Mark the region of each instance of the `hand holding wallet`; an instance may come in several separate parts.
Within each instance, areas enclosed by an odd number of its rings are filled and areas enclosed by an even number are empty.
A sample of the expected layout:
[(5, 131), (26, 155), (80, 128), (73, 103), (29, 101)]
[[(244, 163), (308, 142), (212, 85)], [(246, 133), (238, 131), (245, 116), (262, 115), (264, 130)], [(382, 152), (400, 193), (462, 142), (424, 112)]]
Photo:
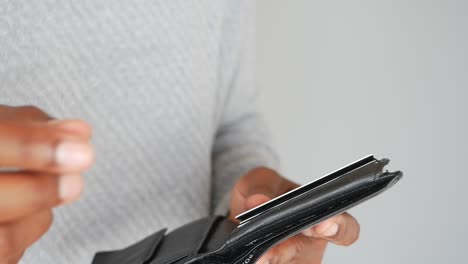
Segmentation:
[(122, 250), (96, 254), (92, 264), (223, 264), (227, 263), (238, 264), (254, 263), (271, 247), (311, 226), (315, 225), (326, 219), (343, 212), (383, 192), (395, 184), (403, 176), (400, 171), (393, 172), (383, 171), (384, 166), (388, 164), (388, 159), (377, 160), (372, 156), (368, 156), (315, 181), (300, 187), (246, 212), (236, 217), (241, 221), (238, 225), (221, 216), (212, 216), (195, 221), (181, 227), (165, 235), (166, 229), (159, 231), (134, 245)]

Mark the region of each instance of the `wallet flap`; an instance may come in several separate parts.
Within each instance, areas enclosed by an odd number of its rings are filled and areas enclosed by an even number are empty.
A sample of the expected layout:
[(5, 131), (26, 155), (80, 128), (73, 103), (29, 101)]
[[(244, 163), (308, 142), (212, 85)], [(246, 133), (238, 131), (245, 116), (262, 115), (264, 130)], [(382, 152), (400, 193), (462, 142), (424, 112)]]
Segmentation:
[(127, 248), (121, 250), (105, 252), (97, 253), (92, 263), (93, 264), (149, 264), (154, 257), (159, 246), (163, 240), (166, 229), (160, 231)]
[(217, 217), (208, 217), (195, 221), (176, 229), (168, 234), (166, 236), (157, 253), (154, 258), (150, 263), (153, 264), (167, 264), (175, 262), (186, 257), (190, 257), (198, 254), (198, 253), (203, 246), (213, 226), (217, 220)]

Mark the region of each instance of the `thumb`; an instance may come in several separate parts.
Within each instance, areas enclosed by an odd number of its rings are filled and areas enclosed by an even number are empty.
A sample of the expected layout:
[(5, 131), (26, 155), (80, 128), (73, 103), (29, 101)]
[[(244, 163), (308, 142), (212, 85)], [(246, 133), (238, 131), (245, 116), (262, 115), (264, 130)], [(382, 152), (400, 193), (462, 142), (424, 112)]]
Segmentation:
[(271, 200), (273, 198), (266, 194), (260, 193), (256, 194), (254, 194), (247, 198), (245, 201), (244, 205), (245, 211), (252, 209), (258, 206)]
[(238, 222), (235, 217), (240, 214), (256, 207), (271, 200), (274, 196), (267, 190), (258, 190), (245, 195), (243, 195), (235, 190), (233, 191), (231, 202), (229, 218), (231, 221)]
[(239, 179), (233, 189), (231, 198), (229, 219), (234, 222), (239, 222), (235, 220), (235, 216), (253, 208), (270, 200), (276, 196), (277, 191), (281, 179), (278, 175), (273, 174), (271, 170), (262, 168), (258, 169), (254, 169)]

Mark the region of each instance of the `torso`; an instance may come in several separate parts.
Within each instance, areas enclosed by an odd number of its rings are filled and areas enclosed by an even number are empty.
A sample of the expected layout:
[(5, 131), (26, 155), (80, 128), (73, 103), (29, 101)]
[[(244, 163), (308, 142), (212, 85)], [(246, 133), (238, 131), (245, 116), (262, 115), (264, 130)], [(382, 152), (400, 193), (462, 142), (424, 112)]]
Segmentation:
[(0, 3), (0, 103), (10, 105), (36, 105), (57, 118), (81, 118), (90, 122), (94, 128), (94, 143), (97, 153), (96, 164), (86, 176), (86, 186), (82, 199), (72, 205), (56, 210), (53, 227), (43, 239), (28, 251), (22, 263), (89, 263), (95, 251), (124, 247), (163, 227), (173, 228), (190, 220), (207, 215), (210, 209), (210, 158), (215, 126), (218, 91), (219, 42), (221, 37), (224, 1), (184, 1), (180, 0), (162, 1), (44, 1), (14, 0)]

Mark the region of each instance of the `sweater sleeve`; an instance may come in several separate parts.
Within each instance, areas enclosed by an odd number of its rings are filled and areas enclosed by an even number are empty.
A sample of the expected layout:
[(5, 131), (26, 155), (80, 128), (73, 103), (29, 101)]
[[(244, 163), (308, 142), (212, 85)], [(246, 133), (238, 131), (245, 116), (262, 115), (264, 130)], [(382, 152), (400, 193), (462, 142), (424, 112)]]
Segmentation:
[(254, 1), (246, 0), (229, 1), (223, 31), (223, 39), (221, 49), (221, 59), (219, 75), (220, 79), (220, 86), (218, 100), (217, 128), (212, 151), (212, 171), (213, 175), (212, 202), (212, 208), (215, 213), (227, 212), (230, 192), (236, 180), (250, 170), (262, 166), (277, 169), (278, 159), (271, 145), (268, 130), (258, 106), (258, 100), (259, 94), (255, 84), (255, 48)]

